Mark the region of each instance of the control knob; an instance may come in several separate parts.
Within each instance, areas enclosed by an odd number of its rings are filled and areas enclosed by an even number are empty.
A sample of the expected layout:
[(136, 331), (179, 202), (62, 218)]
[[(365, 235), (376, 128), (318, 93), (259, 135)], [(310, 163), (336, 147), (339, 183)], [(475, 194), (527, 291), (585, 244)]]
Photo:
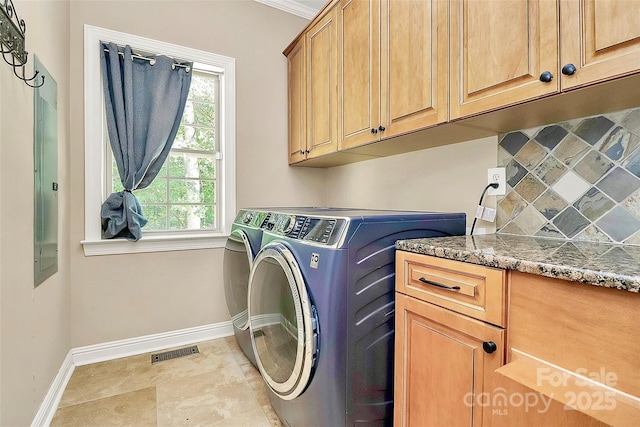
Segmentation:
[(244, 224), (248, 224), (253, 218), (253, 212), (249, 211), (244, 215), (242, 222), (243, 221)]
[(285, 221), (283, 228), (283, 232), (285, 235), (292, 231), (295, 226), (296, 222), (296, 218), (294, 215), (290, 215)]

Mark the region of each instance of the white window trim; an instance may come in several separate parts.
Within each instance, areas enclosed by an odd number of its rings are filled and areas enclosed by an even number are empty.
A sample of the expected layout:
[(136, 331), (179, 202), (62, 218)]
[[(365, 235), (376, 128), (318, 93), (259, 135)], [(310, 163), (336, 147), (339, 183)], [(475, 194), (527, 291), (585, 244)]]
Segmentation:
[[(236, 209), (235, 196), (236, 191), (235, 168), (235, 59), (202, 51), (93, 26), (84, 25), (85, 151), (85, 239), (81, 241), (84, 249), (85, 256), (213, 248), (223, 247), (230, 232)], [(223, 206), (220, 212), (218, 231), (169, 232), (165, 234), (155, 233), (142, 237), (138, 242), (131, 242), (125, 239), (102, 239), (100, 211), (102, 203), (106, 198), (105, 190), (107, 141), (104, 126), (104, 100), (101, 76), (100, 56), (101, 40), (109, 41), (122, 45), (128, 44), (135, 50), (161, 53), (170, 56), (219, 67), (224, 71), (220, 81), (222, 110), (220, 119), (221, 125), (220, 134), (223, 145), (218, 148), (224, 158), (216, 172), (218, 179), (217, 186)]]

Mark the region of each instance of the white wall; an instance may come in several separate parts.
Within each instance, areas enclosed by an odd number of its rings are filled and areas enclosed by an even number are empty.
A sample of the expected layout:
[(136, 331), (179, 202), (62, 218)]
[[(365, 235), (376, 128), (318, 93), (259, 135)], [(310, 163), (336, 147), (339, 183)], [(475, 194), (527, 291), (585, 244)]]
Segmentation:
[(71, 213), (71, 268), (72, 272), (71, 345), (75, 347), (225, 321), (229, 319), (222, 283), (222, 249), (109, 256), (85, 257), (79, 242), (84, 238), (84, 145), (82, 119), (83, 115), (83, 24), (89, 24), (236, 58), (237, 110), (237, 207), (276, 205), (321, 204), (325, 203), (323, 184), (324, 170), (288, 168), (287, 163), (287, 122), (286, 59), (281, 52), (306, 24), (306, 20), (250, 0), (227, 1), (110, 1), (72, 1), (71, 6), (71, 81), (76, 82), (71, 88)]
[(1, 375), (0, 388), (1, 426), (29, 425), (70, 347), (69, 220), (68, 204), (69, 196), (68, 158), (69, 148), (69, 50), (69, 1), (32, 1), (14, 0), (14, 4), (20, 18), (26, 21), (26, 48), (30, 53), (27, 74), (33, 71), (33, 54), (37, 56), (56, 80), (58, 85), (59, 264), (57, 273), (34, 289), (33, 248), (34, 231), (33, 224), (34, 197), (33, 148), (33, 90), (14, 76), (7, 64), (0, 62), (0, 183), (0, 258), (2, 266), (0, 273), (0, 369)]
[[(420, 210), (450, 212), (465, 212), (467, 216), (467, 225), (471, 226), (480, 195), (487, 182), (487, 168), (495, 167), (497, 162), (497, 136), (392, 156), (328, 169), (327, 180), (328, 193), (327, 198), (329, 205), (367, 208)], [(478, 221), (476, 228), (485, 228), (491, 233), (496, 227), (492, 224)], [(495, 197), (485, 197), (484, 205), (495, 207)]]

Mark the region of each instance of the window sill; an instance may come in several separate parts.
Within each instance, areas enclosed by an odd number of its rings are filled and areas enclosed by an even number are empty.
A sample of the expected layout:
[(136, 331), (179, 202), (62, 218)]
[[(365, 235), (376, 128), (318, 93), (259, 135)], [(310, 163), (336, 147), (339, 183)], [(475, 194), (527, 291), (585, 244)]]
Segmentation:
[(132, 242), (125, 239), (93, 240), (86, 240), (80, 241), (84, 249), (85, 256), (124, 254), (154, 252), (203, 249), (224, 248), (228, 235), (194, 234), (159, 235), (153, 236), (143, 236), (138, 242)]

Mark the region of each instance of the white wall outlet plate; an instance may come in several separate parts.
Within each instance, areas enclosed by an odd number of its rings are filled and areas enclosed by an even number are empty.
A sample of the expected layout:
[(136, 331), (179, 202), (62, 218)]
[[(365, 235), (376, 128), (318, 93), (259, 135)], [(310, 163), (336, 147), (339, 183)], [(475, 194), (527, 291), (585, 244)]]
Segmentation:
[(487, 184), (495, 183), (496, 181), (499, 185), (498, 188), (489, 187), (486, 194), (494, 196), (505, 195), (506, 193), (506, 169), (503, 167), (496, 168), (488, 168), (488, 177)]

